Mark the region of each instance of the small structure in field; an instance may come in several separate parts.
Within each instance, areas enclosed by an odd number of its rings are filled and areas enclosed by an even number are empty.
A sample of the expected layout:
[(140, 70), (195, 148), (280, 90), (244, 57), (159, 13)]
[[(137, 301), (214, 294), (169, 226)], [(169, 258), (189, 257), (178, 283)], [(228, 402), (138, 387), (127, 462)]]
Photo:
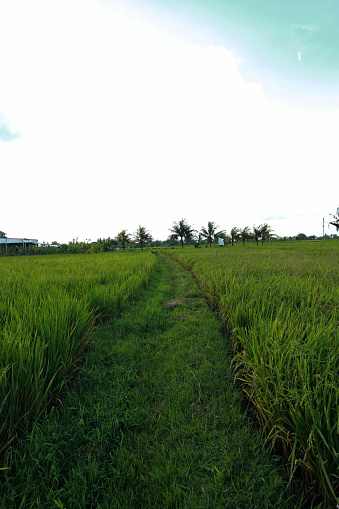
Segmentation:
[(6, 233), (2, 231), (0, 231), (0, 251), (7, 253), (10, 248), (11, 252), (13, 249), (16, 250), (21, 247), (23, 247), (23, 248), (26, 253), (28, 249), (29, 251), (31, 245), (37, 246), (38, 244), (38, 240), (36, 239), (18, 238), (7, 238)]

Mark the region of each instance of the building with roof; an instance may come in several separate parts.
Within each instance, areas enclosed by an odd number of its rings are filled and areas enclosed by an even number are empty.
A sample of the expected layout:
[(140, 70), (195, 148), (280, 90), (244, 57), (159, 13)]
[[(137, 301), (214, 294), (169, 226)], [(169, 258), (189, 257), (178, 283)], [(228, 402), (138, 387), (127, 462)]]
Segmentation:
[(17, 250), (22, 246), (25, 252), (29, 251), (31, 245), (38, 246), (38, 239), (16, 238), (7, 238), (6, 233), (0, 230), (0, 251), (7, 253)]

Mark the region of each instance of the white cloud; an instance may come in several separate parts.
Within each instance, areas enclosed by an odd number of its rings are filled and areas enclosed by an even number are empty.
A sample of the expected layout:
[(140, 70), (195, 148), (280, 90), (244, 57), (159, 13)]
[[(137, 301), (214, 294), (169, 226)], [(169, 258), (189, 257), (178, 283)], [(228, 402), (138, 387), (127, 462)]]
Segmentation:
[(320, 26), (316, 24), (291, 24), (290, 27), (293, 30), (300, 31), (304, 31), (312, 35), (316, 32), (320, 30)]
[(0, 111), (8, 116), (10, 129), (22, 132), (22, 139), (8, 144), (0, 144), (0, 156), (3, 168), (0, 210), (5, 231), (51, 241), (113, 236), (124, 227), (133, 232), (139, 224), (145, 224), (155, 237), (165, 238), (173, 221), (185, 216), (198, 227), (210, 220), (215, 220), (224, 228), (257, 222), (258, 216), (290, 216), (305, 209), (304, 199), (313, 211), (318, 188), (313, 169), (326, 165), (327, 175), (335, 175), (338, 159), (333, 146), (338, 118), (337, 111), (308, 119), (289, 113), (278, 113), (268, 102), (260, 85), (244, 81), (239, 71), (241, 63), (228, 49), (217, 47), (202, 48), (179, 39), (130, 13), (121, 12), (119, 4), (104, 5), (91, 0), (13, 0), (0, 3)]

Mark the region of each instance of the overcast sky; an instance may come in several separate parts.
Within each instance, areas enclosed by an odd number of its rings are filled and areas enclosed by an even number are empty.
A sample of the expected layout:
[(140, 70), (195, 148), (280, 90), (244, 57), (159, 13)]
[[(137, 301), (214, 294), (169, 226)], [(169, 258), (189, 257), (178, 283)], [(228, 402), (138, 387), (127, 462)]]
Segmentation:
[(339, 34), (337, 27), (339, 4), (336, 0), (284, 0), (171, 0), (0, 0), (0, 229), (10, 237), (26, 237), (48, 242), (67, 242), (77, 237), (81, 240), (115, 236), (122, 228), (133, 234), (139, 225), (146, 226), (155, 239), (166, 239), (174, 221), (184, 218), (197, 229), (212, 220), (228, 232), (234, 226), (243, 227), (268, 222), (278, 235), (322, 234), (322, 216), (328, 221), (338, 207), (339, 161), (338, 139), (339, 115)]

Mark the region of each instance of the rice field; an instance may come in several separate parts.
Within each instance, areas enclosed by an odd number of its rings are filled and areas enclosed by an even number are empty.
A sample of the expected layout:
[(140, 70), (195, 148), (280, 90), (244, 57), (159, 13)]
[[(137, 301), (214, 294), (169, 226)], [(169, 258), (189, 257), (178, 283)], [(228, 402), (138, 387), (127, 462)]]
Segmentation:
[(297, 475), (302, 476), (308, 489), (321, 496), (331, 506), (339, 495), (339, 390), (339, 344), (338, 321), (339, 293), (339, 242), (327, 243), (324, 251), (321, 243), (305, 242), (301, 243), (269, 244), (264, 246), (240, 245), (215, 249), (189, 249), (171, 251), (171, 255), (193, 272), (213, 307), (219, 312), (233, 345), (237, 375), (248, 397), (252, 401), (268, 442), (274, 451), (282, 452), (288, 463), (290, 479)]
[(116, 317), (141, 294), (155, 268), (156, 258), (151, 252), (105, 253), (86, 256), (82, 255), (43, 257), (9, 257), (0, 259), (0, 455), (24, 431), (29, 429), (40, 415), (55, 402), (62, 389), (81, 364), (81, 357), (90, 339), (97, 322), (108, 317)]
[(288, 485), (288, 477), (280, 460), (269, 453), (260, 431), (244, 410), (241, 389), (234, 386), (231, 351), (225, 340), (222, 324), (209, 308), (192, 275), (177, 262), (163, 253), (159, 253), (155, 272), (143, 294), (117, 318), (107, 320), (98, 326), (77, 375), (61, 396), (62, 403), (44, 413), (29, 434), (24, 433), (17, 447), (8, 449), (7, 470), (0, 474), (0, 509), (34, 508), (47, 509), (54, 507), (71, 509), (148, 508), (171, 509), (175, 508), (256, 509), (269, 508), (322, 509), (322, 505), (312, 503), (312, 497), (302, 492), (300, 480)]
[[(307, 490), (325, 507), (332, 507), (339, 497), (339, 405), (339, 344), (338, 321), (339, 293), (339, 242), (330, 241), (323, 251), (321, 242), (252, 244), (202, 249), (187, 248), (159, 251), (173, 257), (194, 274), (212, 307), (219, 315), (233, 348), (236, 379), (242, 386), (262, 427), (267, 443), (274, 453), (282, 454), (288, 467), (289, 479), (302, 478)], [(150, 250), (99, 254), (90, 255), (25, 257), (0, 258), (0, 455), (8, 452), (10, 444), (18, 444), (17, 438), (30, 431), (39, 417), (58, 403), (62, 390), (83, 363), (83, 353), (90, 341), (95, 339), (96, 325), (107, 318), (117, 317), (142, 294), (155, 269), (158, 258)], [(148, 319), (142, 329), (149, 330)]]

